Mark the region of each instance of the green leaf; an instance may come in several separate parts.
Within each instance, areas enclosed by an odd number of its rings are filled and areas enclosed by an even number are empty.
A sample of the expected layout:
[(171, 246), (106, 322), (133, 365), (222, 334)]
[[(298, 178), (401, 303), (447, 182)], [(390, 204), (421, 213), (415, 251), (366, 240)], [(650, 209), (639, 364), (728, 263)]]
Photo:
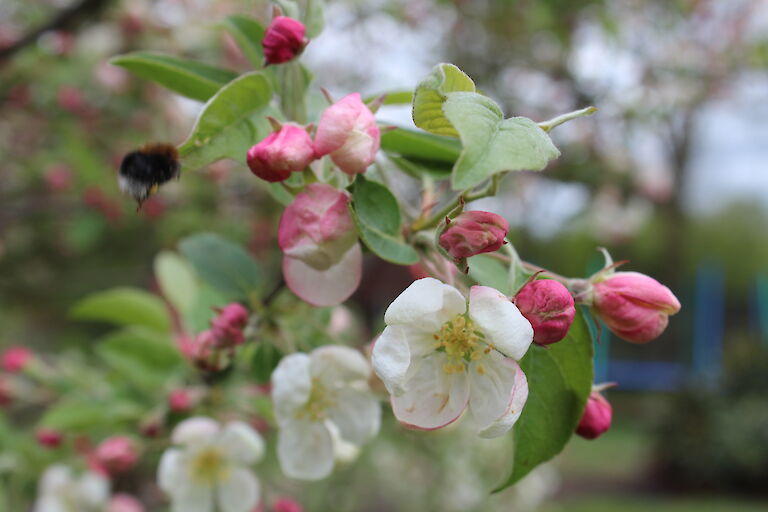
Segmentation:
[(102, 321), (119, 325), (131, 325), (142, 326), (160, 332), (168, 332), (171, 328), (166, 306), (160, 298), (148, 292), (136, 288), (122, 287), (92, 294), (77, 302), (71, 310), (71, 315), (77, 319)]
[(114, 425), (127, 420), (138, 419), (144, 412), (141, 408), (133, 404), (122, 402), (124, 403), (105, 402), (101, 403), (89, 400), (66, 398), (48, 409), (39, 423), (42, 426), (68, 432), (91, 431), (95, 428), (102, 427), (106, 425)]
[(283, 15), (296, 19), (300, 19), (300, 9), (298, 3), (294, 0), (274, 0), (279, 5), (283, 12)]
[(134, 52), (116, 57), (110, 60), (111, 64), (125, 68), (140, 77), (156, 82), (177, 93), (196, 100), (205, 101), (214, 96), (221, 87), (237, 77), (237, 73), (192, 60), (179, 58), (164, 54), (147, 52)]
[(469, 273), (469, 277), (479, 285), (488, 286), (496, 289), (505, 295), (510, 295), (512, 292), (509, 282), (508, 275), (508, 266), (497, 260), (487, 255), (477, 255), (468, 259)]
[(417, 263), (419, 258), (415, 250), (402, 240), (400, 210), (397, 201), (388, 188), (378, 183), (368, 180), (362, 175), (358, 175), (352, 186), (352, 202), (350, 206), (350, 210), (361, 237), (368, 248), (383, 259), (397, 264), (408, 265)]
[(435, 134), (456, 137), (460, 136), (443, 111), (443, 105), (449, 93), (460, 92), (468, 92), (472, 93), (476, 91), (474, 82), (457, 67), (451, 64), (442, 63), (435, 66), (430, 74), (418, 84), (414, 94), (412, 112), (413, 119), (416, 126), (424, 130)]
[(306, 29), (306, 37), (310, 39), (318, 37), (321, 33), (325, 25), (324, 14), (324, 0), (305, 0), (304, 18), (304, 22)]
[(464, 190), (478, 185), (494, 174), (502, 171), (535, 170), (542, 170), (551, 159), (557, 158), (560, 154), (547, 134), (532, 120), (522, 117), (504, 119), (500, 108), (489, 98), (473, 93), (451, 93), (442, 106), (444, 113), (459, 133), (464, 149), (453, 169), (452, 186), (455, 190)]
[(403, 128), (398, 128), (381, 135), (381, 148), (388, 153), (394, 153), (411, 160), (417, 160), (432, 161), (452, 164), (459, 158), (462, 148), (460, 143), (455, 139)]
[(272, 93), (269, 81), (262, 72), (253, 72), (241, 76), (224, 86), (206, 103), (198, 117), (191, 133), (179, 149), (185, 167), (195, 169), (227, 157), (244, 162), (247, 151), (253, 144), (268, 134), (271, 128), (266, 118), (273, 110), (268, 107)]
[(164, 251), (157, 255), (154, 261), (154, 272), (164, 297), (183, 314), (188, 313), (193, 307), (197, 300), (198, 288), (197, 279), (189, 263), (174, 252)]
[(128, 379), (146, 388), (154, 389), (163, 384), (170, 374), (183, 368), (184, 361), (178, 350), (171, 342), (169, 336), (139, 328), (132, 328), (119, 331), (102, 339), (95, 348), (95, 352), (111, 367)]
[(204, 283), (200, 287), (197, 299), (195, 304), (191, 311), (185, 318), (188, 330), (192, 332), (201, 332), (210, 327), (210, 322), (217, 314), (214, 308), (226, 305), (229, 301), (212, 287)]
[(404, 172), (413, 177), (419, 179), (425, 176), (429, 176), (438, 180), (450, 177), (452, 167), (443, 163), (431, 161), (424, 161), (414, 160), (391, 154), (387, 154), (388, 158), (399, 168)]
[(533, 344), (520, 364), (528, 380), (529, 396), (521, 415), (514, 428), (514, 449), (512, 473), (508, 479), (495, 490), (498, 491), (516, 483), (537, 466), (561, 452), (572, 435), (580, 419), (593, 382), (592, 341), (588, 328), (581, 311), (577, 310), (577, 314), (566, 338), (545, 348)]
[(252, 357), (251, 364), (253, 375), (257, 384), (265, 384), (269, 382), (271, 377), (272, 372), (276, 367), (283, 355), (282, 352), (271, 343), (263, 341), (257, 344)]
[(262, 274), (257, 263), (245, 249), (215, 234), (201, 233), (186, 238), (180, 242), (179, 247), (182, 253), (193, 266), (200, 277), (211, 285), (226, 300), (236, 300), (249, 299), (257, 293), (262, 284)]
[(263, 26), (256, 20), (250, 17), (241, 15), (234, 15), (226, 18), (223, 25), (235, 40), (242, 51), (244, 55), (255, 69), (262, 69), (264, 61), (262, 42), (265, 30)]
[(385, 97), (383, 105), (408, 105), (412, 104), (414, 95), (413, 91), (409, 90), (403, 90), (399, 91), (391, 91), (368, 96), (363, 99), (363, 103), (369, 103), (384, 95)]

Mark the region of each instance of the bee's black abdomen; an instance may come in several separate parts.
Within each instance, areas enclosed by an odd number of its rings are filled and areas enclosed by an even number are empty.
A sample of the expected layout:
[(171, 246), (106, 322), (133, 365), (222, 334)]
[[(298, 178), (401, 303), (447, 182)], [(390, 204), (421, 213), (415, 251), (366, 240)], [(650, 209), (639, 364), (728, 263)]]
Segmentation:
[(121, 189), (135, 198), (140, 204), (152, 193), (154, 188), (163, 184), (179, 176), (180, 166), (176, 148), (168, 144), (149, 144), (126, 155), (121, 163), (119, 173), (119, 184)]

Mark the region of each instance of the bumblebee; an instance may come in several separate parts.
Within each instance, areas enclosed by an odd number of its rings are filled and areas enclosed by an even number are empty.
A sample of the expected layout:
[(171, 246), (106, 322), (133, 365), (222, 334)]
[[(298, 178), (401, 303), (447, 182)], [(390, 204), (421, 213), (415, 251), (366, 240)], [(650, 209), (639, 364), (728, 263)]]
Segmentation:
[(123, 193), (129, 194), (138, 202), (138, 209), (148, 197), (157, 191), (159, 187), (172, 179), (180, 177), (180, 167), (178, 151), (173, 145), (161, 143), (150, 143), (126, 155), (122, 161), (119, 171), (118, 180), (119, 187)]

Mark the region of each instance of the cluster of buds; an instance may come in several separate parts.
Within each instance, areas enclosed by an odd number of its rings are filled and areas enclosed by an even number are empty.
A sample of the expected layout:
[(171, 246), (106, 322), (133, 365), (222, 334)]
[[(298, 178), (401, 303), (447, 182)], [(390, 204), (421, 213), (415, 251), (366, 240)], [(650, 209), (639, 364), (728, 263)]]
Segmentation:
[(360, 94), (352, 93), (327, 108), (322, 115), (317, 128), (314, 142), (310, 136), (308, 128), (292, 123), (281, 124), (270, 118), (274, 131), (247, 152), (247, 163), (253, 174), (269, 182), (280, 182), (289, 178), (292, 173), (301, 172), (315, 160), (326, 155), (345, 173), (352, 175), (365, 172), (367, 168), (374, 160), (380, 146), (380, 130), (370, 109), (362, 100)]
[(211, 328), (200, 333), (192, 340), (186, 339), (185, 344), (182, 349), (199, 369), (206, 372), (218, 372), (228, 367), (234, 355), (234, 348), (245, 341), (244, 330), (249, 320), (249, 313), (241, 304), (231, 303), (224, 307), (216, 309), (217, 315), (210, 323)]

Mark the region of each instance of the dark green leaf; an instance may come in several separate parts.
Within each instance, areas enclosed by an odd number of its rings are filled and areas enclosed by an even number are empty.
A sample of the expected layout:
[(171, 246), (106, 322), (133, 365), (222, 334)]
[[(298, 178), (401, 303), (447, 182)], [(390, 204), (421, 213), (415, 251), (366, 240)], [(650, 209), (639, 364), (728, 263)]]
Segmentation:
[(269, 382), (273, 371), (284, 354), (272, 344), (268, 342), (260, 342), (254, 351), (251, 364), (254, 377), (258, 384), (265, 384)]
[(363, 175), (358, 175), (352, 187), (352, 201), (350, 209), (360, 235), (368, 248), (383, 259), (397, 264), (406, 265), (415, 264), (419, 260), (417, 252), (402, 240), (400, 210), (397, 201), (388, 188), (378, 183), (367, 180)]
[(245, 249), (215, 234), (202, 233), (185, 238), (179, 245), (181, 252), (193, 266), (201, 278), (207, 282), (221, 294), (225, 300), (238, 300), (249, 299), (257, 293), (262, 283), (262, 277), (260, 269), (256, 262)]
[(159, 297), (140, 289), (124, 287), (93, 294), (86, 297), (75, 304), (71, 311), (71, 315), (76, 319), (102, 321), (119, 325), (133, 325), (146, 327), (155, 331), (166, 332), (170, 331), (170, 323), (166, 306)]
[(537, 466), (560, 453), (571, 437), (580, 419), (593, 382), (592, 341), (588, 328), (581, 311), (579, 310), (566, 338), (545, 348), (533, 344), (520, 364), (528, 379), (529, 396), (520, 418), (514, 428), (514, 449), (512, 473), (508, 479), (496, 489), (498, 491), (516, 483)]
[(412, 160), (432, 161), (452, 164), (460, 157), (462, 147), (460, 143), (455, 139), (404, 128), (397, 129), (384, 133), (381, 138), (381, 148), (388, 153), (394, 153)]
[(401, 170), (411, 176), (417, 179), (427, 176), (437, 180), (444, 179), (450, 177), (452, 166), (443, 163), (432, 161), (422, 161), (405, 158), (395, 154), (387, 154), (388, 158)]
[(159, 53), (141, 52), (135, 52), (116, 57), (111, 60), (111, 64), (122, 67), (142, 78), (154, 81), (179, 94), (200, 101), (206, 101), (213, 96), (221, 87), (237, 77), (237, 73), (192, 60), (179, 58)]
[(241, 76), (221, 88), (204, 106), (189, 137), (179, 148), (183, 165), (187, 168), (196, 169), (226, 157), (245, 162), (247, 150), (270, 132), (271, 128), (266, 117), (274, 114), (269, 105), (272, 93), (269, 81), (263, 73), (253, 72)]

